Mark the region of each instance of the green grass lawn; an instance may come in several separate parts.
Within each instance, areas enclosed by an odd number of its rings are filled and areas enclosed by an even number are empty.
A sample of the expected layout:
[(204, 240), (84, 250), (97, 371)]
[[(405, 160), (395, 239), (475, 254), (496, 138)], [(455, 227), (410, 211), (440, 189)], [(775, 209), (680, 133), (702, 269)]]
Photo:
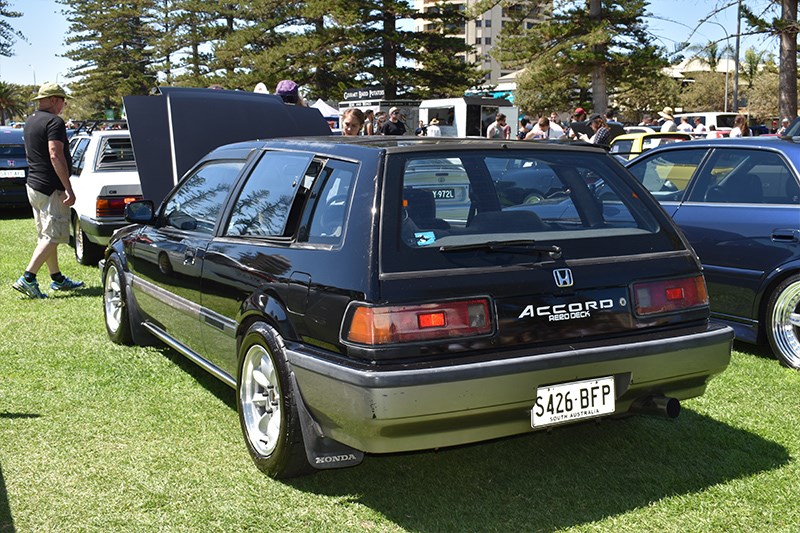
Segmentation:
[(35, 244), (32, 220), (21, 214), (0, 219), (0, 531), (442, 531), (638, 531), (669, 532), (746, 531), (800, 531), (800, 373), (785, 368), (756, 348), (738, 344), (728, 371), (713, 381), (704, 397), (684, 402), (682, 415), (676, 420), (638, 417), (580, 425), (472, 446), (421, 453), (367, 457), (362, 465), (280, 483), (265, 477), (252, 465), (240, 433), (233, 392), (168, 349), (115, 346), (107, 339), (103, 323), (99, 270), (77, 265), (68, 246), (61, 247), (62, 269), (69, 277), (86, 280), (86, 289), (37, 301), (23, 299), (10, 285), (21, 273)]

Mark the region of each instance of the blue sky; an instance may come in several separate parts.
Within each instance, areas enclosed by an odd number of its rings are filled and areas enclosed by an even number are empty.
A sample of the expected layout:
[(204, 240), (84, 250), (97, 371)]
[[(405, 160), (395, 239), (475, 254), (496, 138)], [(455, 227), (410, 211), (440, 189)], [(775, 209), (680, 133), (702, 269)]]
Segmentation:
[[(10, 0), (11, 8), (24, 13), (23, 17), (9, 21), (28, 38), (28, 42), (18, 41), (15, 47), (15, 55), (9, 58), (0, 57), (0, 80), (21, 84), (40, 84), (46, 81), (70, 82), (65, 76), (74, 62), (59, 56), (66, 49), (64, 42), (69, 24), (60, 13), (63, 7), (54, 0)], [(666, 48), (672, 49), (675, 42), (685, 41), (693, 27), (717, 5), (717, 1), (691, 0), (653, 0), (648, 9), (654, 16), (648, 20), (649, 29)], [(717, 15), (713, 23), (707, 23), (690, 39), (694, 44), (705, 44), (710, 40), (725, 39), (725, 31), (730, 36), (736, 33), (736, 9), (732, 7)], [(741, 51), (752, 45), (758, 49), (767, 49), (777, 54), (777, 39), (765, 40), (761, 37), (742, 38)], [(748, 4), (765, 3), (748, 0)]]

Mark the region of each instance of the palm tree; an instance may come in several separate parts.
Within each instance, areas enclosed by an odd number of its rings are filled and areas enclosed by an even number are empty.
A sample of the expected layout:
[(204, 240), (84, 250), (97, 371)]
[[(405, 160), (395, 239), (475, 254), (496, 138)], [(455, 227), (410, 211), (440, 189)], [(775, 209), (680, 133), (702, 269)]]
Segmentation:
[(27, 98), (22, 93), (20, 86), (0, 81), (0, 125), (6, 125), (6, 120), (16, 116), (23, 117), (28, 110), (28, 105)]
[(715, 41), (710, 41), (704, 45), (695, 45), (688, 47), (688, 50), (695, 52), (693, 57), (706, 64), (712, 72), (716, 72), (721, 60), (727, 55), (728, 56), (734, 52), (729, 43), (720, 48), (719, 43)]
[(752, 88), (753, 82), (759, 71), (761, 65), (765, 57), (766, 53), (765, 51), (756, 51), (752, 46), (745, 51), (744, 58), (742, 73), (747, 81), (748, 88)]

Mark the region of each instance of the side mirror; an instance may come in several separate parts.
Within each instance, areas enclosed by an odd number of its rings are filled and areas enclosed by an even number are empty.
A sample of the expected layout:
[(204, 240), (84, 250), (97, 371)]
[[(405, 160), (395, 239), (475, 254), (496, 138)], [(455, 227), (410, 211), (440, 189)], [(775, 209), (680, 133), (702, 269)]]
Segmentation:
[(125, 208), (125, 220), (130, 223), (149, 224), (153, 222), (155, 210), (153, 202), (149, 200), (139, 200), (127, 204)]

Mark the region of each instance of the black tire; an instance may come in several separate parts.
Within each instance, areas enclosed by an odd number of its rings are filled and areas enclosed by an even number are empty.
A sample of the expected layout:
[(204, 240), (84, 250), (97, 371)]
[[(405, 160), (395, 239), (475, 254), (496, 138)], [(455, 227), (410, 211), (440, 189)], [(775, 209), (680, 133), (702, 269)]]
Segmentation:
[(75, 257), (78, 263), (84, 265), (96, 265), (101, 258), (103, 254), (102, 248), (88, 239), (82, 230), (79, 219), (76, 217), (73, 224), (74, 242), (74, 251)]
[(126, 291), (124, 275), (120, 260), (116, 254), (112, 254), (107, 260), (103, 274), (103, 298), (104, 320), (108, 336), (114, 343), (127, 345), (132, 344), (132, 339), (129, 312), (129, 305)]
[(768, 301), (766, 319), (766, 335), (773, 353), (785, 366), (800, 370), (800, 275), (793, 275), (782, 282), (772, 293)]
[(285, 479), (313, 472), (305, 453), (298, 412), (286, 362), (286, 355), (283, 340), (275, 329), (263, 322), (256, 322), (249, 327), (242, 340), (239, 351), (239, 374), (237, 382), (237, 405), (241, 427), (246, 444), (254, 463), (262, 472), (276, 479)]

